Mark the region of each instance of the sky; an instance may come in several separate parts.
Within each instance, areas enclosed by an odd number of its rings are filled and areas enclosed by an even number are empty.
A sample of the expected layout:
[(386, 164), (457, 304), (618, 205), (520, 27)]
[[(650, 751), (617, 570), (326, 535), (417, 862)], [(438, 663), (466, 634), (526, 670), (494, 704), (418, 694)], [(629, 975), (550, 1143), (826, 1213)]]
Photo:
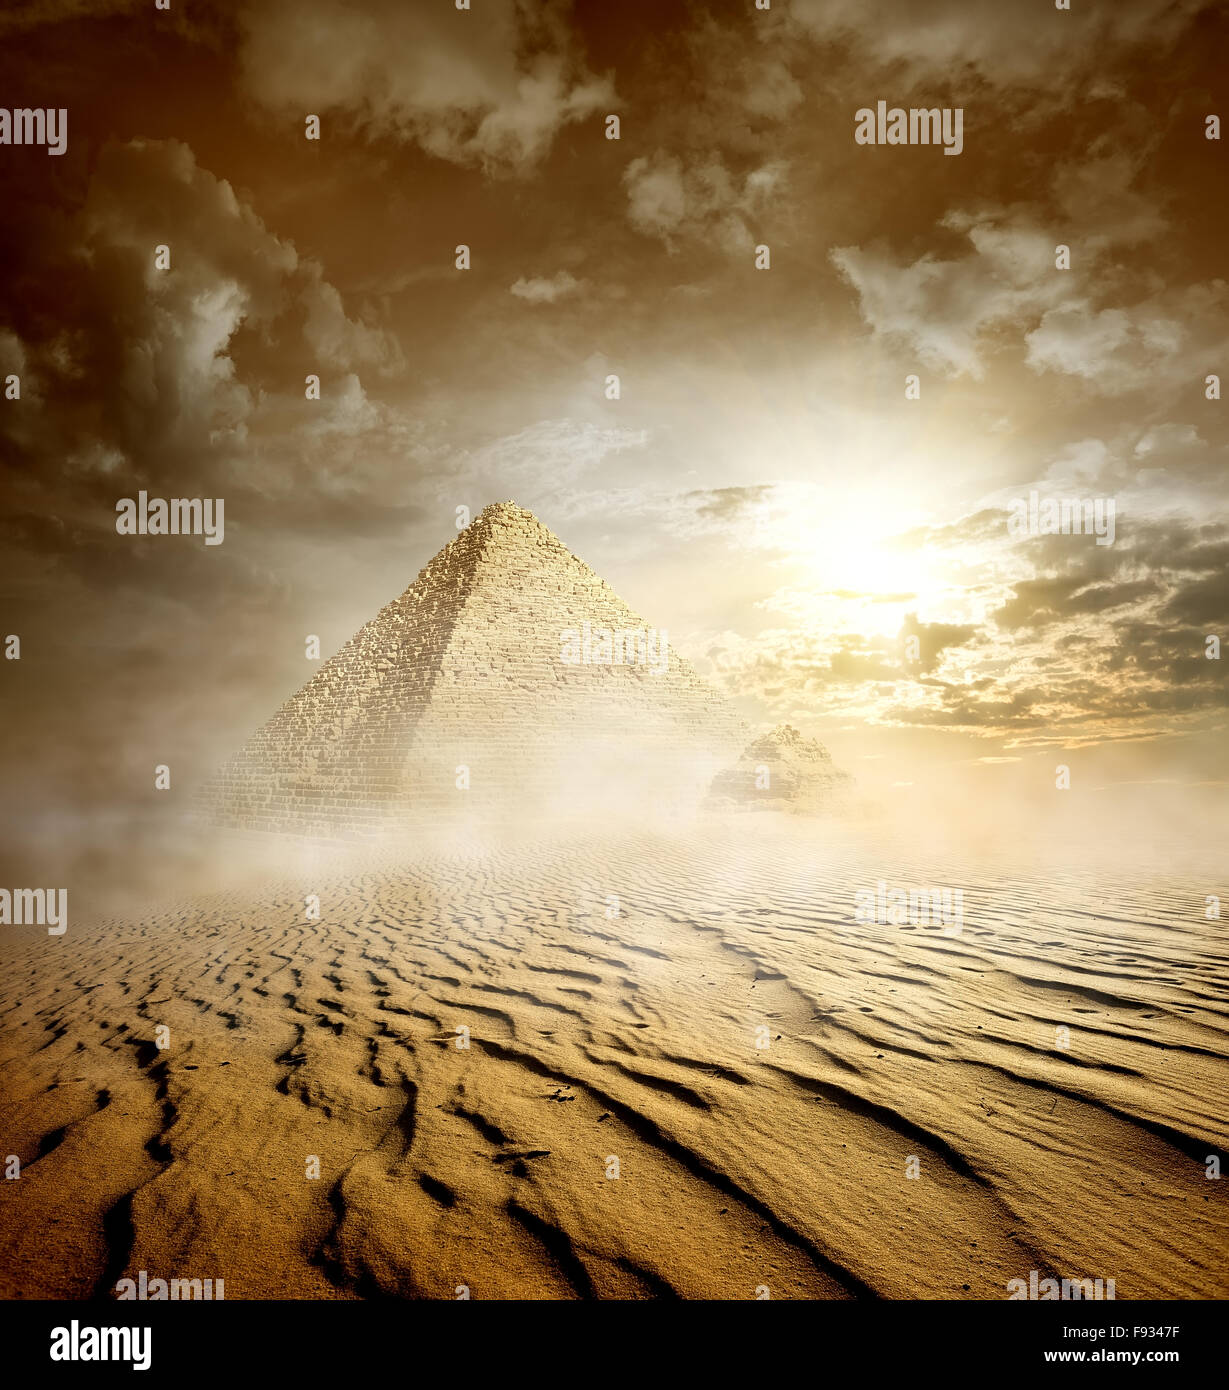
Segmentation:
[[(390, 0), (151, 5), (47, 0), (0, 13), (0, 88), (10, 106), (67, 109), (67, 151), (0, 144), (0, 378), (20, 377), (20, 400), (0, 400), (3, 633), (21, 636), (21, 660), (5, 662), (8, 816), (105, 817), (155, 805), (151, 766), (165, 762), (186, 790), (308, 678), (306, 633), (331, 654), (456, 534), (456, 511), (510, 498), (531, 509), (758, 725), (788, 722), (822, 741), (872, 795), (919, 811), (944, 799), (1052, 804), (1057, 765), (1066, 765), (1088, 812), (1139, 795), (1155, 807), (1222, 805), (1228, 772), (1225, 661), (1207, 659), (1208, 637), (1229, 638), (1229, 518), (1224, 401), (1208, 398), (1207, 376), (1229, 374), (1225, 142), (1206, 138), (1209, 114), (1229, 118), (1223, 74), (1229, 11), (1201, 0), (1074, 0), (1067, 11), (1033, 0), (779, 0), (725, 4)], [(224, 498), (226, 539), (116, 535), (115, 503), (143, 489), (153, 496)], [(877, 105), (961, 110), (963, 148), (858, 143), (856, 112)], [(1113, 502), (1115, 536), (1010, 534), (1011, 504), (1032, 494)]]

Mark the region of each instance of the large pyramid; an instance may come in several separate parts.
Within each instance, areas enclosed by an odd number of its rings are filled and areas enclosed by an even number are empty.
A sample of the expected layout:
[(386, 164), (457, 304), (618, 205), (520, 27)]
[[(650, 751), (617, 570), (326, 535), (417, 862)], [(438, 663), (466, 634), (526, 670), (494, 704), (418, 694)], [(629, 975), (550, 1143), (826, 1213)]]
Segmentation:
[(655, 648), (656, 633), (529, 511), (504, 501), (490, 506), (436, 555), (401, 596), (388, 604), (315, 673), (212, 779), (203, 796), (210, 819), (233, 827), (332, 838), (387, 838), (411, 826), (563, 818), (573, 824), (605, 813), (672, 814), (699, 806), (716, 772), (737, 760), (749, 731), (731, 707), (671, 648)]

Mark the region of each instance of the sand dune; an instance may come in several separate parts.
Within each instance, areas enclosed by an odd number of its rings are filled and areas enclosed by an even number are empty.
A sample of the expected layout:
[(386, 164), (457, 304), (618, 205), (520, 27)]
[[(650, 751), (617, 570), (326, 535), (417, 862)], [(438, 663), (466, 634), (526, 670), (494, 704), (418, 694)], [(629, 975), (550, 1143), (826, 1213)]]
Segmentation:
[[(1226, 1296), (1225, 1184), (1204, 1177), (1223, 1132), (1228, 1020), (1225, 935), (1203, 916), (1203, 879), (1161, 870), (975, 862), (876, 843), (870, 835), (766, 817), (715, 823), (689, 836), (643, 835), (428, 854), (411, 863), (335, 861), (254, 894), (231, 890), (141, 919), (76, 923), (62, 939), (10, 927), (3, 938), (3, 1146), (22, 1159), (22, 1178), (0, 1185), (0, 1277), (5, 1297), (108, 1294), (123, 1275), (225, 1278), (226, 1297), (454, 1297), (463, 1285), (477, 1298), (752, 1298), (766, 1285), (773, 1298), (1005, 1298), (1007, 1280), (1029, 1274), (1115, 1279), (1118, 1298)], [(961, 931), (856, 922), (853, 892), (881, 880), (963, 886)], [(321, 895), (321, 921), (304, 920), (307, 892)]]

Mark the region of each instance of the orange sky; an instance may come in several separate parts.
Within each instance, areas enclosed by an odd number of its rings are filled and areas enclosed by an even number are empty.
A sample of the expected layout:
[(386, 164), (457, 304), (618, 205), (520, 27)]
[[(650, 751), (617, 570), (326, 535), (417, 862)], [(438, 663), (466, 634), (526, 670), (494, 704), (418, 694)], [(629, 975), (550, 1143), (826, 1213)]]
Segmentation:
[[(1224, 404), (1205, 399), (1205, 375), (1229, 370), (1225, 144), (1204, 139), (1229, 23), (1222, 8), (1189, 0), (1123, 0), (1112, 7), (820, 0), (752, 4), (544, 4), (266, 3), (154, 8), (49, 2), (0, 16), (0, 87), (9, 103), (69, 110), (68, 153), (0, 146), (0, 375), (20, 374), (23, 399), (3, 402), (5, 631), (23, 636), (4, 736), (6, 761), (35, 802), (83, 810), (141, 802), (152, 750), (196, 777), (305, 680), (304, 633), (334, 650), (454, 534), (454, 509), (509, 497), (530, 508), (760, 723), (794, 722), (882, 797), (1040, 796), (1061, 760), (1111, 797), (1139, 785), (1219, 797), (1226, 777), (1224, 664), (1203, 658), (1208, 635), (1229, 636)], [(225, 497), (226, 544), (115, 535), (114, 502), (143, 488), (156, 495)], [(854, 111), (878, 102), (963, 110), (963, 152), (855, 144)], [(1006, 509), (1028, 492), (1115, 500), (1114, 545), (1086, 536), (1010, 537)], [(321, 141), (304, 139), (305, 114), (321, 116)], [(303, 380), (319, 373), (323, 399), (304, 400)], [(171, 248), (171, 270), (152, 268), (157, 244)]]

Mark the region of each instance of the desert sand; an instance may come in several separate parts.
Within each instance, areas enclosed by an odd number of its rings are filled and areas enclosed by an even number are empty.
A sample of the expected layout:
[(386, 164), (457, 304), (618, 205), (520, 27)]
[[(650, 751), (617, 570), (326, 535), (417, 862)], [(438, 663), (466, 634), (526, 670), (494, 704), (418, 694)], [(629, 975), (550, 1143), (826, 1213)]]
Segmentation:
[[(1220, 1152), (1226, 1072), (1226, 942), (1219, 923), (1204, 921), (1202, 877), (1136, 858), (1130, 868), (1041, 860), (1030, 850), (994, 862), (885, 843), (873, 831), (771, 815), (717, 819), (676, 835), (653, 831), (481, 847), (458, 844), (401, 858), (322, 856), (309, 866), (145, 914), (72, 923), (64, 937), (8, 927), (2, 938), (3, 1152), (20, 1156), (21, 1179), (0, 1183), (0, 1278), (6, 1298), (111, 1296), (122, 1276), (223, 1278), (228, 1298), (562, 1297), (1004, 1299), (1012, 1277), (1114, 1278), (1118, 1298), (1209, 1298), (1228, 1294), (1224, 1182), (1206, 1178), (1205, 1157)], [(961, 930), (856, 922), (854, 892), (883, 880), (964, 885)], [(305, 919), (305, 894), (321, 897), (320, 920)]]

